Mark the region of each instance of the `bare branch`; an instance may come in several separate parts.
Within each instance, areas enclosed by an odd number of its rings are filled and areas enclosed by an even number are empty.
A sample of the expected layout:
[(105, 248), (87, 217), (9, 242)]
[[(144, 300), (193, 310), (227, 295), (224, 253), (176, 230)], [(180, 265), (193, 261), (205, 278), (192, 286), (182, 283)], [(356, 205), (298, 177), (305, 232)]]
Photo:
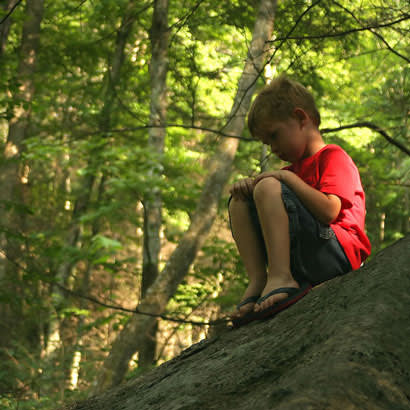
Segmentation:
[(345, 36), (357, 32), (366, 31), (370, 31), (377, 28), (383, 28), (392, 26), (396, 24), (410, 19), (410, 15), (406, 14), (399, 19), (386, 23), (372, 25), (362, 26), (361, 27), (339, 32), (331, 33), (316, 34), (303, 36), (289, 36), (276, 38), (269, 43), (273, 43), (280, 42), (286, 40), (309, 40), (330, 38), (339, 37)]
[[(164, 125), (147, 125), (125, 128), (108, 130), (107, 133), (118, 133), (129, 132), (156, 127), (194, 129), (212, 133), (227, 138), (234, 138), (249, 142), (256, 141), (255, 139), (236, 135), (227, 134), (220, 130), (200, 126), (179, 124), (168, 124)], [(340, 131), (344, 129), (359, 128), (368, 128), (377, 132), (385, 138), (390, 143), (398, 148), (403, 152), (410, 156), (410, 150), (402, 144), (389, 135), (387, 132), (377, 125), (371, 122), (356, 122), (358, 123), (349, 124), (334, 128), (327, 128), (319, 130), (323, 134)], [(92, 135), (101, 133), (101, 130), (93, 133), (89, 133), (86, 135)]]
[[(369, 31), (383, 42), (390, 51), (399, 57), (403, 59), (408, 63), (410, 63), (410, 59), (407, 57), (401, 54), (392, 48), (384, 38), (381, 34), (375, 31), (374, 28), (368, 28), (368, 32)], [(358, 17), (350, 10), (348, 9), (344, 6), (336, 1), (333, 1), (334, 4), (341, 8), (353, 18), (362, 28), (364, 27), (362, 23)], [(410, 19), (410, 15), (406, 14), (405, 14), (403, 18), (398, 21), (403, 21), (409, 19)]]
[[(68, 295), (78, 298), (84, 299), (101, 306), (111, 309), (121, 311), (127, 313), (137, 314), (160, 318), (166, 321), (170, 321), (180, 323), (185, 323), (194, 325), (199, 326), (212, 326), (219, 325), (222, 323), (226, 323), (231, 320), (227, 318), (222, 318), (212, 321), (206, 322), (190, 321), (185, 319), (179, 318), (170, 317), (165, 315), (159, 314), (154, 314), (147, 312), (143, 312), (138, 310), (138, 306), (134, 309), (125, 308), (121, 306), (103, 302), (93, 296), (87, 295), (71, 290), (60, 284), (56, 282), (42, 278), (41, 281), (47, 283), (51, 283)], [(11, 259), (6, 253), (3, 249), (0, 249), (0, 254), (14, 265), (19, 269), (25, 272), (29, 272), (28, 269), (15, 260)], [(199, 307), (203, 302), (201, 300)]]
[(383, 136), (387, 141), (398, 148), (403, 152), (410, 156), (410, 150), (402, 144), (394, 139), (385, 131), (377, 125), (373, 123), (369, 122), (359, 122), (357, 123), (341, 126), (337, 128), (328, 129), (324, 129), (320, 130), (322, 134), (328, 133), (335, 132), (345, 129), (358, 128), (368, 128), (373, 130), (377, 132)]
[(7, 14), (6, 14), (0, 22), (0, 24), (2, 24), (7, 20), (17, 7), (22, 1), (23, 0), (18, 0), (11, 8)]
[(87, 295), (77, 292), (71, 290), (57, 283), (53, 283), (64, 292), (71, 296), (84, 299), (89, 301), (93, 303), (107, 308), (124, 312), (129, 313), (145, 315), (147, 316), (161, 318), (162, 320), (195, 325), (198, 326), (210, 326), (219, 325), (222, 323), (229, 322), (229, 319), (225, 318), (218, 319), (213, 321), (205, 322), (192, 321), (180, 318), (172, 317), (160, 314), (154, 314), (147, 312), (140, 311), (137, 306), (134, 310), (132, 309), (125, 308), (121, 306), (103, 302), (93, 296)]
[[(174, 124), (170, 123), (165, 125), (144, 125), (135, 127), (131, 127), (116, 129), (112, 129), (105, 132), (108, 134), (130, 132), (146, 129), (153, 128), (173, 128), (194, 129), (212, 133), (217, 134), (223, 137), (232, 138), (248, 141), (256, 141), (252, 138), (245, 137), (228, 134), (216, 129), (209, 128), (200, 126), (180, 124)], [(87, 133), (87, 135), (92, 135), (99, 134), (103, 131), (97, 131), (95, 132)]]
[(371, 32), (383, 42), (390, 51), (399, 57), (410, 63), (410, 59), (407, 57), (401, 54), (389, 45), (389, 44), (380, 33), (375, 32), (377, 31), (371, 30), (369, 31)]
[[(223, 127), (221, 127), (220, 131), (227, 127), (227, 126), (234, 117), (242, 104), (243, 99), (244, 99), (248, 92), (254, 85), (260, 76), (264, 71), (265, 67), (271, 62), (276, 55), (287, 39), (292, 34), (303, 18), (312, 9), (322, 1), (318, 0), (304, 10), (302, 14), (298, 17), (296, 21), (289, 31), (286, 36), (275, 49), (274, 51), (267, 61), (265, 62), (253, 81), (249, 85), (247, 89), (243, 92), (242, 97), (238, 104), (236, 109), (231, 115), (228, 120)], [(254, 58), (251, 55), (250, 58)]]
[(199, 0), (189, 11), (188, 13), (187, 13), (170, 26), (169, 25), (169, 30), (171, 30), (175, 27), (179, 27), (178, 28), (177, 32), (181, 29), (196, 11), (204, 0)]

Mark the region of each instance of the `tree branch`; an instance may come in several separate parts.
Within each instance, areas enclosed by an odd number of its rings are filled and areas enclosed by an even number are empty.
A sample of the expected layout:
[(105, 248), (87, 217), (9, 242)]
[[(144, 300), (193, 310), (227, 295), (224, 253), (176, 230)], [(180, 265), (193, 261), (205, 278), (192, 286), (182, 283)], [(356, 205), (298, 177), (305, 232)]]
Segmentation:
[[(374, 28), (368, 28), (367, 30), (380, 39), (387, 47), (390, 51), (399, 57), (403, 59), (408, 63), (410, 63), (410, 59), (407, 57), (401, 54), (392, 48), (384, 38), (382, 35), (375, 31), (374, 32)], [(350, 10), (341, 4), (336, 1), (332, 2), (339, 7), (351, 16), (360, 26), (364, 27), (362, 23), (358, 17)], [(403, 21), (409, 19), (410, 19), (410, 15), (404, 13), (404, 17), (400, 20), (398, 21)], [(381, 25), (378, 27), (382, 27)]]
[[(275, 49), (267, 61), (265, 62), (253, 81), (249, 85), (247, 89), (243, 92), (242, 97), (238, 104), (236, 108), (230, 116), (228, 120), (220, 130), (221, 131), (228, 126), (228, 125), (235, 116), (239, 108), (242, 104), (243, 99), (244, 99), (248, 92), (254, 85), (257, 81), (267, 65), (271, 62), (276, 55), (287, 39), (292, 34), (303, 18), (307, 14), (316, 6), (322, 1), (318, 0), (304, 10), (302, 14), (297, 18), (294, 24), (290, 29), (285, 37)], [(251, 60), (255, 56), (250, 56)], [(269, 41), (264, 42), (268, 43)]]
[(10, 10), (3, 18), (0, 22), (0, 24), (2, 24), (7, 20), (17, 7), (22, 1), (23, 0), (18, 0), (11, 8)]
[[(231, 135), (219, 130), (200, 126), (180, 124), (174, 124), (170, 123), (165, 125), (145, 125), (134, 127), (129, 127), (125, 128), (108, 130), (106, 133), (118, 133), (129, 132), (146, 129), (155, 128), (173, 128), (194, 129), (212, 133), (217, 134), (223, 137), (232, 138), (248, 141), (256, 141), (252, 138), (243, 137), (241, 136)], [(99, 134), (103, 131), (96, 131), (91, 133), (87, 133), (87, 135), (92, 135)]]
[(84, 299), (89, 301), (93, 303), (107, 308), (124, 312), (129, 313), (144, 315), (152, 317), (161, 318), (162, 320), (195, 325), (196, 326), (212, 326), (219, 325), (222, 323), (229, 322), (229, 319), (225, 318), (218, 319), (213, 321), (205, 322), (192, 321), (180, 318), (172, 317), (160, 314), (154, 314), (147, 312), (140, 311), (137, 306), (135, 309), (131, 309), (125, 308), (121, 306), (103, 302), (93, 296), (83, 294), (79, 292), (73, 291), (69, 289), (58, 283), (53, 283), (64, 292), (71, 296)]
[(394, 139), (385, 131), (377, 125), (373, 123), (369, 122), (359, 122), (355, 123), (338, 127), (339, 128), (325, 129), (320, 130), (323, 134), (327, 133), (336, 132), (344, 129), (359, 128), (368, 128), (373, 130), (377, 132), (383, 136), (387, 141), (398, 148), (403, 152), (410, 156), (410, 150), (402, 144)]
[[(115, 310), (121, 311), (127, 313), (138, 314), (153, 317), (161, 318), (162, 320), (175, 322), (180, 323), (185, 323), (194, 325), (199, 326), (212, 326), (219, 325), (222, 323), (230, 322), (228, 321), (231, 319), (223, 318), (212, 321), (206, 322), (190, 321), (185, 319), (179, 318), (170, 317), (165, 315), (159, 314), (154, 314), (147, 312), (140, 311), (137, 307), (133, 309), (124, 308), (124, 307), (103, 302), (93, 296), (87, 295), (71, 290), (60, 284), (56, 282), (43, 279), (39, 279), (43, 282), (54, 285), (67, 294), (74, 297), (84, 299), (89, 301), (100, 306)], [(14, 265), (19, 269), (27, 273), (29, 273), (28, 269), (23, 266), (19, 263), (8, 256), (4, 250), (0, 249), (0, 254)], [(203, 302), (201, 300), (200, 306)]]
[(175, 34), (179, 31), (194, 14), (204, 0), (199, 0), (185, 15), (178, 19), (175, 23), (168, 27), (170, 28), (167, 29), (171, 30), (175, 27), (178, 27), (178, 29), (176, 33)]
[[(218, 129), (214, 129), (200, 126), (180, 124), (153, 125), (147, 125), (125, 128), (108, 130), (107, 133), (118, 133), (129, 132), (156, 127), (194, 129), (216, 134), (222, 137), (239, 139), (247, 142), (256, 141), (255, 139), (236, 135), (227, 134)], [(335, 132), (346, 129), (357, 128), (368, 128), (373, 130), (380, 134), (390, 143), (406, 154), (410, 156), (410, 150), (405, 146), (396, 140), (380, 127), (372, 122), (356, 122), (358, 123), (349, 124), (334, 128), (327, 128), (319, 130), (323, 134)], [(92, 133), (88, 133), (87, 135), (92, 135), (101, 133), (101, 131), (97, 131)]]
[(317, 34), (302, 36), (289, 36), (276, 38), (270, 41), (270, 43), (280, 42), (286, 40), (309, 40), (330, 38), (339, 37), (345, 36), (356, 32), (367, 31), (371, 31), (372, 29), (389, 27), (396, 24), (410, 19), (410, 15), (406, 14), (404, 16), (398, 19), (388, 23), (384, 23), (375, 25), (370, 25), (339, 32), (331, 33)]

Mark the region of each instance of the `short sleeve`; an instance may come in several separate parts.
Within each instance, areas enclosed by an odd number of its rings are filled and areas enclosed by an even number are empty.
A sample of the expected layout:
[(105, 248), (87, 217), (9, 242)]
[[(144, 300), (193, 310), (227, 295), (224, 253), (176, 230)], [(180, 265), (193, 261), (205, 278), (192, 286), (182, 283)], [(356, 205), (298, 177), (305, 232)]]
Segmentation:
[(356, 187), (361, 186), (359, 173), (353, 161), (350, 157), (344, 150), (337, 146), (333, 146), (323, 152), (320, 158), (319, 169), (319, 179), (318, 188), (321, 192), (338, 196), (342, 201), (343, 208), (351, 208), (353, 205), (356, 192)]

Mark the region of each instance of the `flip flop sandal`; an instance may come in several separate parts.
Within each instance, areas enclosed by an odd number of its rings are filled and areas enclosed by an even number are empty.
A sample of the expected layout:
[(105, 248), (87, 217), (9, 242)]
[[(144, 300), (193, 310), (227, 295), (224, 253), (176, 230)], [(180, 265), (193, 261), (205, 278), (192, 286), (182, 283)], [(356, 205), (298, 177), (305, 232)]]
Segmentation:
[(300, 288), (286, 287), (275, 289), (270, 292), (259, 299), (256, 303), (260, 304), (271, 296), (277, 294), (283, 293), (287, 293), (288, 297), (263, 310), (258, 312), (254, 312), (257, 317), (252, 320), (261, 320), (271, 318), (280, 312), (284, 310), (290, 306), (294, 304), (306, 295), (312, 288), (311, 284), (307, 283), (302, 284)]
[[(241, 326), (245, 325), (254, 320), (256, 319), (252, 317), (254, 317), (255, 313), (253, 310), (249, 312), (240, 317), (234, 318), (232, 320), (233, 326), (234, 328), (238, 328)], [(255, 303), (259, 300), (259, 296), (251, 296), (245, 299), (237, 305), (236, 309), (239, 310), (241, 307), (250, 303)]]

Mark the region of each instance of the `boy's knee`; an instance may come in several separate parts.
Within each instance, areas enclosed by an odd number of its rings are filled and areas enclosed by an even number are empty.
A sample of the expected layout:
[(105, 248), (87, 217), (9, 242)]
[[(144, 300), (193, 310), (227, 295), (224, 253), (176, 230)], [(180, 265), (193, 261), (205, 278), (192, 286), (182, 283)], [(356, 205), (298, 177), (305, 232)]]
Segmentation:
[(248, 205), (246, 201), (242, 200), (241, 199), (232, 197), (229, 202), (228, 207), (228, 209), (230, 213), (238, 211), (246, 210), (248, 209)]
[(257, 202), (263, 199), (272, 195), (281, 195), (281, 185), (280, 181), (273, 177), (268, 177), (259, 181), (254, 188), (253, 195), (254, 201)]
[(232, 211), (232, 209), (236, 207), (236, 201), (234, 197), (231, 197), (228, 203), (228, 210), (231, 211)]

